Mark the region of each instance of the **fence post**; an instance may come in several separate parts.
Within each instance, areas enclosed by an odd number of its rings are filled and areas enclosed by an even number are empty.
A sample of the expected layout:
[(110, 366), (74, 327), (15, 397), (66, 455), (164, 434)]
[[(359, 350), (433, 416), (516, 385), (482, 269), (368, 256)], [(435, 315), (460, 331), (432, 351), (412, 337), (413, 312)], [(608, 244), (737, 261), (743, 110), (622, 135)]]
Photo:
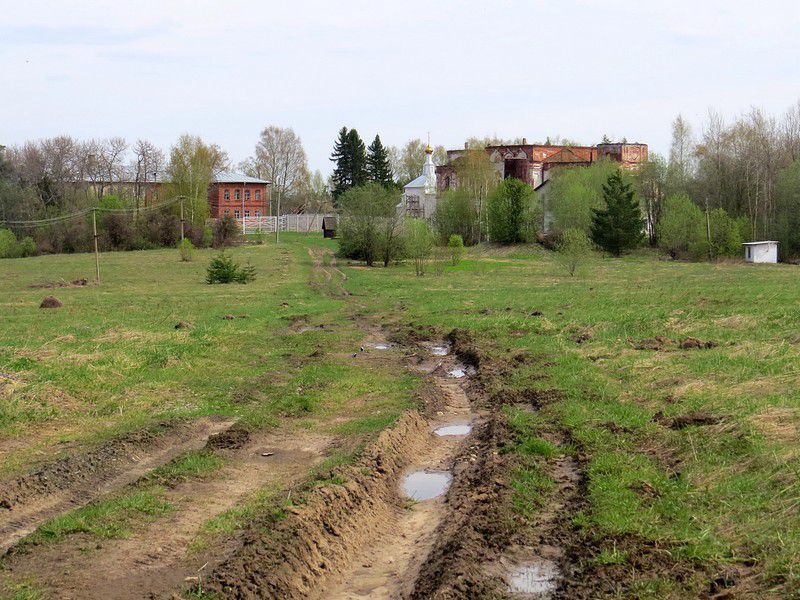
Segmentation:
[(184, 207), (184, 199), (182, 195), (180, 198), (180, 217), (181, 229), (180, 233), (182, 242), (184, 240), (185, 232), (184, 233), (185, 228)]
[(99, 286), (100, 282), (99, 252), (98, 243), (98, 238), (96, 222), (96, 208), (92, 208), (92, 213), (93, 234), (94, 244), (94, 248), (96, 267), (96, 282)]

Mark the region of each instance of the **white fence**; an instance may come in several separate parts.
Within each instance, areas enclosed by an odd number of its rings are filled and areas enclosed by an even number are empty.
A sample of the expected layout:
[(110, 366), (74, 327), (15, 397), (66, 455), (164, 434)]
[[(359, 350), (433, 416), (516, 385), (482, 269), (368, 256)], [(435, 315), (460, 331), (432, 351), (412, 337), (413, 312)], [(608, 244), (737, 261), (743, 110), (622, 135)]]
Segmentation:
[(241, 219), (241, 224), (243, 233), (250, 234), (258, 232), (269, 233), (274, 233), (276, 228), (276, 221), (279, 220), (280, 231), (297, 232), (309, 233), (322, 231), (322, 221), (325, 216), (335, 216), (332, 214), (288, 214), (280, 216), (280, 218), (274, 216), (260, 217), (245, 217)]

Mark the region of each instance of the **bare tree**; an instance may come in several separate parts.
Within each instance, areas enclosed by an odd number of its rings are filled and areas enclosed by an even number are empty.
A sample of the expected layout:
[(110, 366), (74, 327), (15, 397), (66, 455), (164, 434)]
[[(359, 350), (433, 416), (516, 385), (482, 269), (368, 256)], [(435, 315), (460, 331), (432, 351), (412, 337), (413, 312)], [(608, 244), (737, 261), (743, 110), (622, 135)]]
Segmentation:
[(282, 200), (296, 196), (308, 178), (307, 157), (301, 141), (292, 128), (283, 128), (270, 125), (262, 131), (253, 156), (240, 163), (239, 167), (249, 175), (267, 180), (272, 183), (273, 198), (280, 193)]
[[(419, 138), (410, 139), (401, 149), (393, 145), (388, 150), (391, 167), (397, 181), (401, 186), (406, 184), (421, 175), (425, 159), (425, 151), (427, 144)], [(434, 146), (433, 151), (433, 160), (435, 164), (440, 165), (445, 164), (447, 159), (446, 151), (443, 146)]]
[(164, 167), (164, 155), (162, 151), (152, 143), (146, 140), (138, 139), (134, 145), (133, 150), (135, 159), (133, 167), (134, 177), (134, 196), (136, 204), (136, 208), (138, 209), (142, 200), (146, 198), (148, 188), (158, 181), (159, 173), (161, 173)]
[(685, 192), (694, 173), (695, 143), (692, 132), (691, 125), (679, 114), (673, 122), (672, 127), (672, 140), (669, 155), (669, 168), (668, 173), (671, 187), (674, 191)]

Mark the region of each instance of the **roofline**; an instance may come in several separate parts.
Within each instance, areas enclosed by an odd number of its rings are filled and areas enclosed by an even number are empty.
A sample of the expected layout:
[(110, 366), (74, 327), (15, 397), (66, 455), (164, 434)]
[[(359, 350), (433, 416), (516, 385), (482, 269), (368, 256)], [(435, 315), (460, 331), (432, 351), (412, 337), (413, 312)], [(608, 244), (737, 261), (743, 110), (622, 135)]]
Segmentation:
[(765, 240), (763, 241), (762, 241), (742, 243), (742, 245), (752, 245), (771, 244), (777, 244), (781, 243), (779, 241), (769, 240)]

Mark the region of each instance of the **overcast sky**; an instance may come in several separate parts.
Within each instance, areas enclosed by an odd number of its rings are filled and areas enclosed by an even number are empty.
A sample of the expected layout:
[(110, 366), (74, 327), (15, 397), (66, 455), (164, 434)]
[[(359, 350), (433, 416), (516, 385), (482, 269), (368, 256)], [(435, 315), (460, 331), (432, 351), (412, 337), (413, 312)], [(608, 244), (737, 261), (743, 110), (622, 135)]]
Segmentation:
[(235, 162), (251, 154), (260, 130), (267, 124), (293, 127), (303, 140), (311, 166), (329, 173), (331, 145), (340, 126), (356, 127), (368, 143), (378, 132), (385, 144), (399, 144), (430, 133), (433, 143), (458, 148), (467, 137), (491, 134), (540, 140), (557, 134), (595, 145), (603, 135), (648, 143), (658, 153), (668, 149), (671, 121), (678, 112), (699, 126), (710, 106), (731, 117), (755, 105), (779, 114), (800, 98), (800, 1), (571, 0), (345, 1), (148, 1), (129, 2), (0, 0), (0, 145), (62, 134), (83, 138), (121, 135), (132, 141), (141, 136), (167, 149), (180, 133), (190, 132), (223, 146)]

